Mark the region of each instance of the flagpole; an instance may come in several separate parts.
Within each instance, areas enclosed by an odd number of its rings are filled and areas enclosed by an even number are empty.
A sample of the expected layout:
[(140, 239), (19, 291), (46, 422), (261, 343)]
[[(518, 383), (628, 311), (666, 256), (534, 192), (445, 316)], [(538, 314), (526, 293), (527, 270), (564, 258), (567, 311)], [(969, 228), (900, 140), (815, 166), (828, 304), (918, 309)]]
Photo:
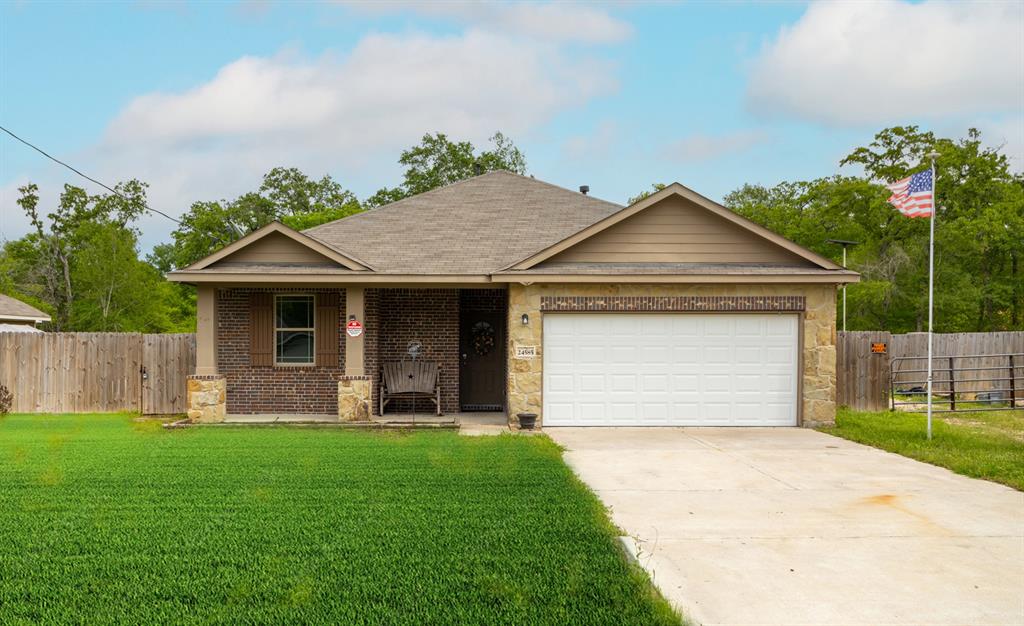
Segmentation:
[(932, 399), (933, 377), (933, 304), (934, 282), (934, 247), (935, 223), (937, 216), (937, 184), (935, 169), (935, 161), (939, 154), (933, 150), (928, 155), (931, 159), (932, 197), (932, 211), (930, 221), (929, 260), (928, 316), (928, 343), (927, 350), (928, 354), (927, 377), (927, 439), (932, 440)]

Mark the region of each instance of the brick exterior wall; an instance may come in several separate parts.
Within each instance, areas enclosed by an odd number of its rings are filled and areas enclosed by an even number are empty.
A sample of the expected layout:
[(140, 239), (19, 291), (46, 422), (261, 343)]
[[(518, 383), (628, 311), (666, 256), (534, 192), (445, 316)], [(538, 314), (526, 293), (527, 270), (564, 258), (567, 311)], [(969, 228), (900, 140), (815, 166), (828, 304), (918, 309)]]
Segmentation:
[[(378, 289), (374, 295), (377, 309), (375, 327), (379, 328), (379, 334), (366, 343), (366, 371), (379, 381), (381, 362), (408, 359), (408, 342), (417, 341), (422, 344), (421, 358), (438, 362), (440, 367), (441, 403), (443, 412), (452, 413), (459, 411), (459, 289)], [(412, 402), (394, 400), (387, 406), (387, 412), (408, 412), (412, 410)], [(433, 404), (427, 400), (418, 400), (415, 409), (419, 412), (433, 412)], [(375, 356), (371, 356), (371, 344), (376, 344)], [(366, 316), (369, 322), (369, 305)], [(374, 391), (375, 409), (377, 395)]]
[[(217, 290), (217, 361), (219, 374), (225, 377), (227, 385), (227, 413), (234, 414), (272, 413), (295, 414), (337, 414), (338, 392), (338, 380), (344, 373), (345, 335), (345, 289), (231, 288)], [(332, 291), (339, 292), (339, 365), (331, 367), (310, 366), (306, 367), (254, 367), (250, 365), (250, 294), (254, 291), (268, 291), (274, 293), (293, 293), (316, 294)]]
[(503, 313), (507, 313), (507, 292), (503, 289), (464, 289), (460, 291), (460, 304), (461, 310), (469, 311)]
[(584, 312), (614, 311), (633, 312), (737, 312), (741, 311), (754, 312), (798, 312), (806, 309), (806, 300), (805, 296), (774, 296), (770, 295), (750, 296), (592, 296), (541, 296), (541, 311)]

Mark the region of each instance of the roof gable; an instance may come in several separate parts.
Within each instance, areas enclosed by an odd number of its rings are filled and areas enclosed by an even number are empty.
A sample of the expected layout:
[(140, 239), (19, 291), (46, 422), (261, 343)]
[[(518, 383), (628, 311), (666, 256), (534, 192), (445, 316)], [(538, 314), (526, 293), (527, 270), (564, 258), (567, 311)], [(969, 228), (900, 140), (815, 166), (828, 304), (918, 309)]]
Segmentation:
[(190, 271), (241, 264), (295, 265), (335, 267), (340, 266), (350, 270), (372, 270), (368, 265), (325, 244), (286, 226), (280, 222), (274, 221), (184, 269)]
[(677, 183), (673, 183), (664, 189), (612, 215), (589, 226), (545, 249), (512, 265), (507, 269), (526, 270), (544, 263), (622, 263), (734, 264), (841, 269), (835, 263), (776, 234)]

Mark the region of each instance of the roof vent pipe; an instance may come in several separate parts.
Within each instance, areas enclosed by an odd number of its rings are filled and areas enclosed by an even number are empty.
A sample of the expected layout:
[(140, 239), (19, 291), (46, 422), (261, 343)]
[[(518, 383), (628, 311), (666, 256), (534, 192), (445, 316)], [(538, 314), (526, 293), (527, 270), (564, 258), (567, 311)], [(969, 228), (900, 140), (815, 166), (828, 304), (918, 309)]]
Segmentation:
[(584, 195), (588, 194), (588, 193), (590, 189), (588, 185), (581, 185), (579, 188), (580, 193)]
[(474, 174), (475, 176), (479, 176), (483, 174), (483, 168), (482, 164), (478, 162), (474, 162), (473, 167)]

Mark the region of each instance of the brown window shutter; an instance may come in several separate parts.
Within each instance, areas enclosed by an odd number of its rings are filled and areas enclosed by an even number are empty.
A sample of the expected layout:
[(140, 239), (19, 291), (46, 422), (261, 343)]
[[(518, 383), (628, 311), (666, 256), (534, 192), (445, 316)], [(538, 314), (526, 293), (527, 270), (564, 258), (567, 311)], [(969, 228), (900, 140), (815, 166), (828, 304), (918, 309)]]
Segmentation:
[(315, 334), (316, 365), (327, 367), (339, 367), (339, 336), (338, 332), (339, 312), (339, 295), (335, 292), (317, 294), (316, 299)]
[(272, 366), (274, 362), (274, 327), (273, 294), (262, 292), (253, 292), (250, 296), (250, 363), (254, 366)]

